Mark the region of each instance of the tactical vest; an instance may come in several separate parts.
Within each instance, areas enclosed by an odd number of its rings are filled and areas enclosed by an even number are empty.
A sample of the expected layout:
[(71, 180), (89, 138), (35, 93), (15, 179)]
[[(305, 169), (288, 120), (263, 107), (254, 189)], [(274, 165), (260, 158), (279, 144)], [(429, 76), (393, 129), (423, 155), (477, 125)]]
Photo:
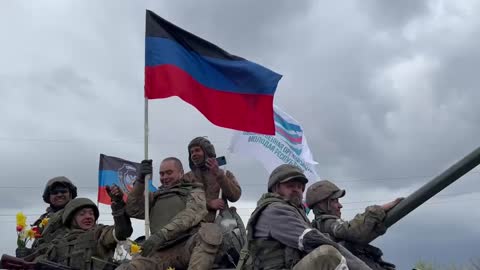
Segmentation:
[[(95, 228), (85, 231), (78, 229), (72, 230), (63, 236), (65, 237), (59, 237), (52, 242), (52, 246), (47, 253), (48, 260), (59, 263), (63, 265), (71, 267), (75, 269), (88, 270), (96, 270), (105, 269), (108, 264), (106, 260), (113, 257), (113, 250), (107, 254), (98, 254), (98, 241), (101, 233), (106, 226), (104, 225), (97, 225)], [(94, 256), (104, 260), (93, 259)]]
[(252, 214), (247, 225), (247, 243), (242, 252), (239, 263), (237, 267), (238, 270), (251, 270), (284, 269), (292, 269), (304, 255), (301, 251), (284, 245), (278, 241), (273, 239), (254, 239), (254, 228), (262, 212), (272, 203), (278, 203), (287, 204), (295, 208), (301, 215), (308, 224), (309, 220), (305, 215), (304, 210), (294, 206), (277, 195), (272, 193), (265, 193), (257, 203), (257, 207)]
[(62, 222), (62, 215), (65, 210), (62, 209), (54, 213), (52, 213), (48, 216), (49, 220), (48, 223), (41, 232), (42, 237), (35, 240), (33, 244), (32, 243), (32, 248), (36, 250), (41, 254), (44, 252), (40, 251), (47, 246), (55, 239), (66, 233), (67, 229)]
[(160, 190), (154, 193), (153, 203), (150, 212), (150, 221), (151, 219), (150, 229), (153, 234), (157, 232), (170, 222), (177, 214), (185, 209), (186, 205), (187, 198), (193, 189), (201, 188), (201, 184), (193, 183), (182, 183), (178, 185), (165, 190)]

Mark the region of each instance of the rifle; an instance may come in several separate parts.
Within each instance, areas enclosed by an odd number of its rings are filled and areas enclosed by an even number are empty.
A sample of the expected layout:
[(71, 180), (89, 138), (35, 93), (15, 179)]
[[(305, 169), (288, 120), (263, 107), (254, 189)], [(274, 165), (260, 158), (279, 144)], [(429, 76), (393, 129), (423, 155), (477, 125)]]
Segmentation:
[(40, 260), (36, 262), (29, 262), (19, 258), (5, 254), (3, 254), (0, 260), (0, 265), (2, 269), (20, 269), (43, 270), (49, 269), (62, 270), (75, 270), (73, 268), (47, 260)]
[(60, 270), (75, 270), (76, 268), (69, 267), (61, 264), (46, 260), (40, 260), (35, 263), (35, 270), (45, 270), (49, 269)]
[(35, 269), (35, 264), (37, 263), (29, 262), (28, 262), (20, 258), (19, 258), (5, 254), (3, 254), (0, 260), (0, 264), (3, 270), (4, 269)]

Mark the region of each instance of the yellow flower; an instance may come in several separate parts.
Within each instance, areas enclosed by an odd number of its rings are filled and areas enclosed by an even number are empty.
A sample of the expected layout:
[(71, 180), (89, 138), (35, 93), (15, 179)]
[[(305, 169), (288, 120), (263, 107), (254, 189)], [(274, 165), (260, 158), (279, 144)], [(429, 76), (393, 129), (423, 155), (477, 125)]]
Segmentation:
[(41, 224), (40, 222), (39, 227), (43, 228), (44, 227), (48, 224), (49, 220), (49, 218), (44, 218), (41, 220)]
[(35, 234), (34, 230), (30, 229), (29, 229), (26, 234), (26, 235), (28, 238), (29, 239), (33, 239), (35, 235)]
[(141, 251), (141, 247), (138, 245), (134, 243), (132, 243), (130, 247), (130, 254), (133, 254), (131, 255), (139, 253)]
[(20, 226), (24, 228), (27, 226), (26, 223), (26, 221), (27, 217), (22, 213), (24, 212), (18, 212), (16, 216), (17, 227), (18, 226)]
[(167, 270), (175, 270), (175, 268), (169, 267), (168, 266)]

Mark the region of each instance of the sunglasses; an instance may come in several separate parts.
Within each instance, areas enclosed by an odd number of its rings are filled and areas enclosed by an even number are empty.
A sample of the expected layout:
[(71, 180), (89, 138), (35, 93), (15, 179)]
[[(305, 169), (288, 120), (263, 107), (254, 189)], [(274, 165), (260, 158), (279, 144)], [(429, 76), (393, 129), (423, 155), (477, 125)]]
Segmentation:
[(69, 192), (68, 189), (55, 189), (51, 191), (50, 192), (51, 195), (56, 195), (61, 193), (65, 194)]

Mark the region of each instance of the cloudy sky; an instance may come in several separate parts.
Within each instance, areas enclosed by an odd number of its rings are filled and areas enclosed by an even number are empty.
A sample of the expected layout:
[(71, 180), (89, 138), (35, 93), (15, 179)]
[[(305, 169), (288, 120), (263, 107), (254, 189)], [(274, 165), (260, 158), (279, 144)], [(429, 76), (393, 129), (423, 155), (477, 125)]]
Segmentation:
[[(41, 198), (44, 184), (51, 176), (66, 175), (78, 185), (80, 195), (96, 199), (99, 153), (140, 161), (143, 157), (143, 90), (145, 9), (150, 9), (166, 19), (220, 46), (228, 51), (264, 65), (284, 75), (276, 92), (275, 103), (303, 124), (321, 177), (333, 180), (347, 190), (343, 213), (349, 219), (370, 204), (386, 202), (398, 196), (406, 196), (479, 145), (480, 121), (478, 66), (480, 62), (480, 2), (472, 0), (392, 1), (373, 0), (351, 1), (220, 1), (89, 1), (17, 1), (0, 1), (0, 124), (0, 160), (2, 175), (0, 182), (0, 229), (3, 233), (0, 253), (12, 253), (15, 247), (14, 214), (21, 209), (28, 214), (30, 222), (46, 208)], [(384, 259), (395, 262), (400, 269), (407, 269), (421, 259), (441, 264), (464, 263), (479, 257), (480, 213), (477, 208), (480, 202), (480, 169), (477, 168), (391, 228), (387, 234), (373, 243), (384, 249)], [(196, 136), (207, 136), (215, 143), (218, 153), (226, 153), (232, 131), (213, 126), (195, 109), (176, 98), (150, 101), (150, 157), (158, 163), (163, 157), (174, 155), (186, 162), (188, 141)], [(228, 167), (237, 175), (243, 189), (242, 201), (235, 204), (246, 221), (256, 200), (266, 188), (267, 173), (261, 164), (243, 156), (230, 155)], [(102, 206), (103, 221), (110, 222), (109, 209)], [(135, 235), (141, 235), (141, 223), (136, 223)]]

